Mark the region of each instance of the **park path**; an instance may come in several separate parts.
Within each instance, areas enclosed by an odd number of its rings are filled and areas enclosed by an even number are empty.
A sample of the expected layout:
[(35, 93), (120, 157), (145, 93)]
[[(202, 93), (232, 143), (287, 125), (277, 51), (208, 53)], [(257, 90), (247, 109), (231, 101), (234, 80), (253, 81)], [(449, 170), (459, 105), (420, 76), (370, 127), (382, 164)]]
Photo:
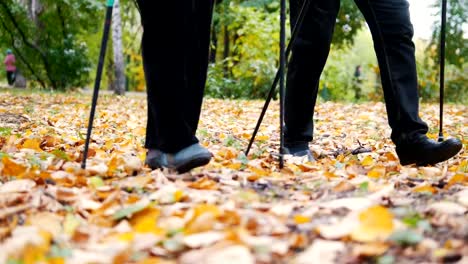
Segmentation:
[[(400, 166), (389, 138), (390, 131), (387, 125), (384, 104), (380, 103), (349, 104), (322, 102), (317, 106), (315, 139), (311, 147), (318, 161), (310, 163), (300, 159), (289, 158), (285, 169), (280, 171), (272, 153), (276, 151), (278, 139), (278, 104), (273, 104), (260, 131), (257, 141), (249, 157), (242, 155), (263, 102), (206, 99), (197, 136), (214, 155), (213, 161), (207, 166), (183, 175), (177, 175), (169, 171), (152, 171), (142, 165), (146, 151), (143, 147), (146, 121), (146, 97), (138, 95), (119, 97), (104, 94), (100, 98), (87, 171), (79, 168), (90, 103), (90, 94), (21, 94), (0, 93), (0, 263), (32, 263), (36, 260), (56, 263), (358, 263), (468, 263), (468, 137), (467, 106), (448, 105), (445, 118), (447, 135), (463, 139), (464, 149), (456, 158), (433, 167)], [(437, 127), (437, 105), (422, 105), (422, 116), (433, 129)], [(437, 137), (437, 131), (432, 129), (428, 136)]]

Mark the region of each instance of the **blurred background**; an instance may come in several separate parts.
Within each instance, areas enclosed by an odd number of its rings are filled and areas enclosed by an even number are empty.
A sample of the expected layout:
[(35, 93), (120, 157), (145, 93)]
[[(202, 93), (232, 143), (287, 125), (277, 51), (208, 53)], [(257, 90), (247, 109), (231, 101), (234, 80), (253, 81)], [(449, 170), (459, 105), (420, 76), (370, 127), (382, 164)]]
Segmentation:
[[(16, 57), (19, 74), (27, 83), (27, 89), (65, 91), (90, 88), (93, 84), (104, 20), (105, 1), (85, 0), (74, 1), (66, 0), (0, 0), (0, 59), (4, 59), (7, 49), (11, 49)], [(213, 23), (209, 73), (207, 85), (207, 96), (221, 98), (261, 99), (266, 96), (277, 68), (279, 31), (279, 0), (217, 0)], [(332, 50), (321, 83), (319, 92), (321, 100), (347, 101), (354, 102), (383, 99), (379, 71), (370, 33), (359, 11), (352, 0), (342, 0), (342, 6), (337, 23)], [(122, 94), (128, 91), (145, 91), (140, 40), (142, 32), (138, 12), (133, 0), (119, 0), (114, 13), (112, 34), (107, 53), (103, 88)], [(423, 101), (430, 102), (438, 99), (439, 81), (439, 41), (441, 0), (409, 0), (415, 32), (414, 41), (416, 45), (420, 95)], [(452, 102), (468, 103), (468, 72), (467, 68), (468, 48), (468, 0), (449, 0), (448, 12), (446, 98)], [(0, 86), (7, 87), (5, 69), (0, 70)], [(166, 41), (165, 35), (159, 35), (160, 41)]]

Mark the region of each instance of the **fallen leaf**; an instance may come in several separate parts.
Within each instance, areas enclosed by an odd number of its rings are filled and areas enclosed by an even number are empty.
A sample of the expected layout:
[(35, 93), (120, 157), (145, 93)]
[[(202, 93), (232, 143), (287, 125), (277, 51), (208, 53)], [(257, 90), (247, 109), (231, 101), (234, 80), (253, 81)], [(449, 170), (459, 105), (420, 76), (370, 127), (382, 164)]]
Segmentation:
[(15, 180), (4, 183), (6, 184), (0, 185), (0, 193), (6, 193), (25, 192), (30, 192), (36, 185), (35, 181), (24, 179), (22, 180)]
[(416, 245), (417, 244), (423, 240), (423, 236), (413, 231), (409, 230), (401, 230), (392, 234), (388, 239), (393, 242), (399, 245), (406, 246)]
[(363, 242), (374, 242), (383, 241), (389, 237), (392, 233), (394, 229), (393, 219), (393, 215), (385, 207), (379, 206), (373, 206), (362, 212), (359, 215), (360, 224), (358, 228), (354, 230), (351, 234), (352, 239), (356, 241)]
[(468, 184), (468, 175), (460, 174), (456, 174), (450, 179), (448, 183), (445, 187), (445, 189), (448, 189), (454, 185), (459, 184)]
[(375, 162), (371, 155), (367, 155), (361, 162), (361, 165), (364, 166), (371, 166), (375, 164)]
[(310, 222), (310, 218), (306, 216), (300, 215), (295, 215), (294, 217), (294, 221), (297, 225), (304, 224)]
[(371, 178), (375, 179), (384, 178), (386, 174), (386, 170), (385, 166), (378, 165), (378, 166), (373, 167), (367, 174), (368, 177)]
[(196, 251), (190, 251), (182, 255), (179, 259), (179, 263), (184, 264), (219, 264), (221, 260), (222, 263), (231, 264), (255, 264), (255, 258), (247, 247), (240, 245), (229, 245), (231, 246), (216, 247), (209, 249), (202, 250)]
[(425, 193), (430, 193), (435, 194), (439, 191), (433, 187), (428, 185), (424, 185), (420, 186), (413, 188), (412, 192)]
[(352, 251), (354, 256), (361, 257), (372, 257), (379, 256), (383, 254), (387, 251), (389, 247), (387, 244), (381, 243), (368, 243), (366, 244), (358, 245), (354, 247)]
[(343, 242), (335, 241), (328, 241), (324, 240), (316, 239), (313, 244), (302, 253), (297, 256), (293, 263), (298, 264), (309, 264), (313, 263), (328, 264), (334, 264), (337, 256), (346, 250), (345, 244)]
[(123, 218), (131, 218), (133, 214), (134, 214), (143, 210), (149, 206), (150, 204), (149, 200), (143, 199), (138, 202), (134, 204), (125, 207), (119, 210), (113, 214), (112, 218), (115, 220), (119, 220)]
[(31, 149), (37, 151), (42, 152), (42, 149), (40, 148), (41, 142), (37, 139), (28, 139), (22, 144), (22, 148)]
[(463, 215), (468, 212), (467, 208), (461, 205), (451, 202), (447, 202), (444, 201), (440, 202), (436, 202), (428, 206), (427, 210), (432, 210), (438, 213), (446, 214), (451, 215)]
[(3, 167), (2, 174), (2, 175), (7, 176), (21, 176), (26, 172), (27, 168), (27, 167), (17, 163), (11, 160), (7, 157), (6, 156), (2, 158)]
[(206, 247), (211, 245), (221, 240), (226, 236), (223, 232), (212, 231), (208, 231), (210, 232), (205, 232), (189, 235), (184, 237), (183, 240), (184, 244), (190, 248), (195, 248)]
[(192, 188), (202, 190), (217, 190), (218, 188), (217, 183), (214, 181), (206, 177), (204, 177), (200, 179), (193, 183), (189, 184), (189, 187)]

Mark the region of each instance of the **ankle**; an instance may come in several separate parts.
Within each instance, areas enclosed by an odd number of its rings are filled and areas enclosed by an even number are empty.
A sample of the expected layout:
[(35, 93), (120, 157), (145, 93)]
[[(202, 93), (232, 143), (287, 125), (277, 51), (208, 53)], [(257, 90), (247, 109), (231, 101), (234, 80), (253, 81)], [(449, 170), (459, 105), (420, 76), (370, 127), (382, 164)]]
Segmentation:
[(301, 152), (309, 150), (309, 147), (307, 142), (295, 142), (293, 143), (286, 143), (285, 146), (290, 153), (294, 153)]

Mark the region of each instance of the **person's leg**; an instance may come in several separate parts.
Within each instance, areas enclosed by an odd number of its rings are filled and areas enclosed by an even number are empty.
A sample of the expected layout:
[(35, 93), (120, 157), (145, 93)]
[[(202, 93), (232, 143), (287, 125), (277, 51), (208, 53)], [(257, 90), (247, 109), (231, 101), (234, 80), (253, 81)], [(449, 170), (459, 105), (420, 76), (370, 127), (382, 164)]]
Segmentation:
[(380, 68), (389, 124), (392, 129), (391, 138), (397, 146), (396, 150), (403, 165), (414, 163), (421, 165), (434, 164), (448, 159), (456, 154), (462, 147), (461, 142), (451, 139), (441, 143), (428, 140), (426, 136), (428, 125), (419, 118), (419, 98), (417, 88), (417, 77), (415, 55), (415, 47), (412, 40), (413, 34), (413, 27), (410, 20), (409, 7), (407, 0), (355, 0), (366, 19), (372, 33), (375, 48)]
[(157, 149), (166, 153), (173, 153), (198, 142), (185, 118), (184, 111), (184, 105), (187, 88), (187, 60), (188, 54), (187, 45), (191, 44), (187, 36), (190, 32), (187, 26), (191, 23), (189, 19), (192, 9), (192, 1), (166, 1), (138, 0), (144, 30), (142, 43), (145, 74), (147, 86), (148, 102), (148, 118), (146, 142), (145, 146), (149, 149)]
[(383, 86), (389, 124), (392, 129), (392, 139), (395, 143), (402, 138), (415, 136), (427, 133), (428, 129), (427, 125), (419, 118), (419, 100), (417, 88), (417, 78), (415, 56), (415, 47), (412, 40), (413, 34), (413, 27), (410, 20), (409, 7), (409, 3), (405, 0), (355, 0), (366, 19), (372, 33), (376, 53), (381, 71), (382, 86)]
[[(313, 122), (314, 108), (316, 101), (320, 77), (326, 62), (329, 52), (337, 16), (340, 4), (340, 0), (308, 0), (312, 1), (304, 19), (297, 38), (295, 44), (292, 49), (292, 53), (288, 68), (285, 102), (285, 146), (293, 152), (298, 152), (308, 149), (308, 144), (313, 138)], [(290, 0), (291, 18), (291, 25), (294, 25), (297, 19), (304, 0)]]
[(191, 21), (194, 21), (189, 24), (191, 32), (190, 35), (190, 40), (188, 43), (187, 70), (188, 78), (186, 87), (183, 106), (184, 106), (184, 116), (187, 123), (192, 131), (192, 134), (195, 136), (198, 125), (202, 104), (207, 75), (209, 54), (210, 36), (213, 7), (213, 0), (205, 0), (201, 1), (194, 1)]
[[(212, 154), (199, 144), (195, 134), (200, 112), (206, 75), (209, 39), (209, 26), (211, 19), (212, 1), (166, 1), (138, 0), (144, 29), (143, 40), (143, 57), (148, 96), (148, 121), (146, 146), (149, 150), (145, 162), (153, 169), (162, 167), (174, 169), (181, 173), (206, 164), (211, 160)], [(206, 60), (201, 60), (206, 52)]]
[(12, 85), (13, 83), (13, 72), (8, 71), (6, 72), (8, 85)]

